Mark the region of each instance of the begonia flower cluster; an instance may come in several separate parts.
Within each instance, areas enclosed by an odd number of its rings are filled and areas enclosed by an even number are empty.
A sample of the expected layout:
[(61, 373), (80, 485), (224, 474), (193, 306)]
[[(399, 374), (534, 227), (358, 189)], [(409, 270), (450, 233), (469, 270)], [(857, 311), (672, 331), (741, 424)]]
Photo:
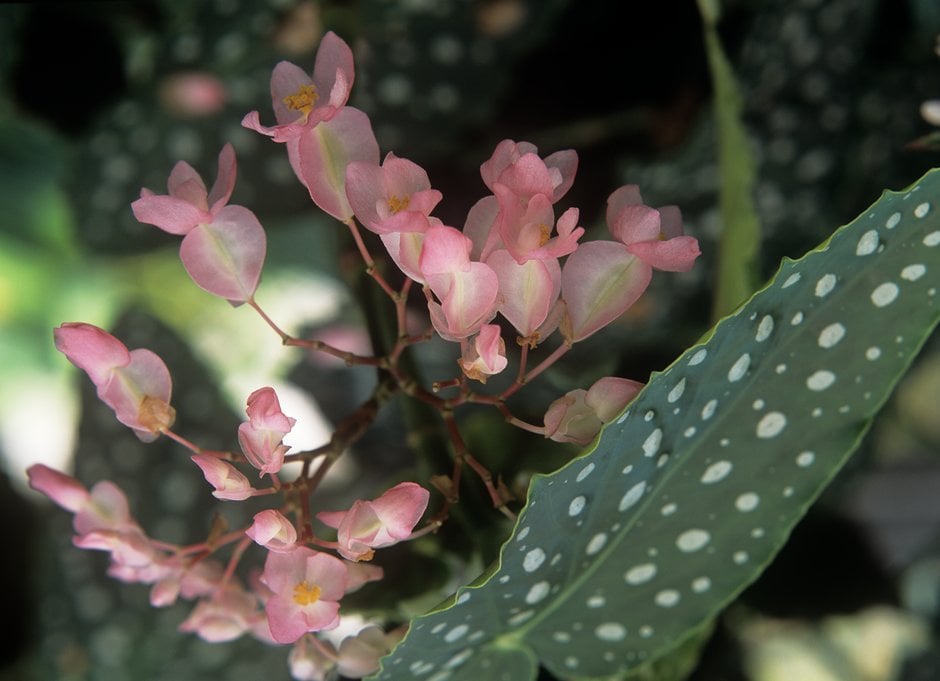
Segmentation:
[[(237, 175), (236, 150), (227, 143), (219, 153), (217, 177), (210, 191), (193, 167), (181, 160), (170, 172), (165, 196), (144, 188), (130, 207), (138, 220), (181, 238), (180, 260), (197, 286), (229, 302), (254, 308), (286, 344), (322, 351), (346, 361), (382, 367), (390, 382), (338, 426), (331, 441), (311, 451), (292, 451), (284, 441), (297, 421), (283, 412), (275, 389), (262, 385), (246, 397), (246, 420), (239, 424), (231, 451), (206, 450), (173, 431), (172, 385), (168, 366), (149, 349), (130, 350), (109, 332), (81, 321), (62, 324), (54, 333), (56, 347), (91, 379), (101, 400), (144, 442), (164, 435), (184, 447), (219, 501), (238, 502), (251, 498), (271, 503), (242, 528), (214, 530), (204, 543), (181, 547), (150, 539), (131, 516), (127, 498), (111, 481), (99, 482), (89, 490), (76, 479), (39, 464), (29, 469), (30, 485), (73, 514), (76, 546), (109, 552), (113, 578), (151, 585), (151, 604), (164, 608), (182, 598), (196, 603), (180, 629), (217, 643), (248, 634), (268, 643), (293, 645), (288, 662), (295, 679), (323, 679), (334, 673), (358, 678), (372, 673), (402, 635), (370, 622), (342, 641), (325, 635), (344, 622), (343, 596), (383, 577), (383, 569), (372, 563), (378, 550), (437, 531), (458, 499), (461, 466), (470, 465), (487, 488), (495, 508), (512, 518), (508, 496), (464, 446), (453, 409), (475, 401), (497, 407), (510, 423), (559, 442), (587, 445), (636, 396), (643, 384), (623, 377), (603, 377), (589, 388), (570, 391), (549, 405), (540, 426), (514, 417), (505, 402), (576, 344), (618, 319), (647, 289), (654, 270), (689, 271), (700, 252), (695, 238), (684, 235), (678, 208), (645, 206), (636, 185), (621, 186), (608, 196), (606, 218), (611, 239), (586, 241), (579, 210), (563, 203), (574, 181), (579, 159), (572, 149), (542, 155), (530, 142), (503, 140), (479, 169), (487, 194), (471, 207), (461, 228), (446, 224), (433, 213), (444, 198), (421, 165), (388, 151), (382, 160), (369, 116), (348, 104), (355, 75), (352, 49), (334, 33), (325, 34), (311, 73), (287, 61), (275, 65), (270, 85), (275, 124), (263, 125), (258, 111), (244, 117), (242, 125), (285, 146), (290, 165), (316, 206), (348, 227), (367, 268), (394, 305), (399, 328), (395, 347), (381, 358), (367, 358), (337, 349), (320, 339), (296, 339), (278, 328), (257, 301), (267, 241), (260, 219), (246, 207), (230, 204)], [(325, 509), (316, 491), (331, 465), (371, 425), (382, 402), (394, 390), (438, 408), (453, 449), (455, 469), (422, 482), (401, 481), (371, 498), (350, 500), (344, 510)], [(454, 375), (428, 388), (404, 371), (397, 360), (408, 346), (427, 340), (433, 334), (456, 345)], [(359, 228), (374, 233), (404, 281), (398, 289), (381, 276)], [(475, 393), (475, 386), (513, 365), (517, 367), (518, 379), (498, 396)], [(247, 550), (263, 551), (263, 573), (242, 581), (235, 571)], [(417, 306), (427, 311), (428, 334), (412, 335), (405, 326)], [(551, 341), (557, 348), (535, 368), (527, 368), (528, 352)], [(434, 517), (425, 518), (432, 501), (428, 486), (442, 491)], [(283, 475), (288, 462), (303, 464), (299, 478)], [(446, 400), (436, 394), (439, 386), (457, 389), (457, 397)], [(232, 546), (227, 566), (209, 556)], [(519, 349), (512, 361), (506, 346)]]

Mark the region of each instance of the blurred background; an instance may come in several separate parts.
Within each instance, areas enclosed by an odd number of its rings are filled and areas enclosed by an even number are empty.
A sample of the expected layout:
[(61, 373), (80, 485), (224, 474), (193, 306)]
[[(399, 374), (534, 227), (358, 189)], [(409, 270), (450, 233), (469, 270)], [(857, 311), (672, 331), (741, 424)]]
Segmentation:
[[(369, 395), (375, 375), (284, 348), (250, 309), (233, 308), (194, 287), (177, 260), (178, 239), (134, 221), (128, 206), (145, 186), (162, 194), (173, 163), (186, 159), (211, 183), (222, 144), (232, 142), (240, 163), (233, 202), (255, 210), (268, 232), (269, 253), (258, 301), (285, 329), (315, 333), (353, 351), (374, 345), (357, 304), (364, 286), (339, 225), (319, 213), (292, 174), (282, 147), (239, 126), (244, 114), (255, 109), (270, 124), (269, 77), (275, 62), (285, 58), (309, 70), (322, 33), (333, 29), (354, 47), (357, 69), (352, 103), (370, 114), (381, 148), (422, 164), (445, 197), (436, 215), (459, 228), (469, 207), (486, 192), (477, 170), (502, 138), (532, 141), (543, 154), (574, 147), (581, 157), (578, 177), (564, 204), (580, 206), (582, 225), (601, 233), (605, 197), (621, 183), (638, 183), (649, 205), (678, 204), (705, 254), (693, 273), (660, 278), (624, 322), (594, 337), (527, 394), (532, 422), (559, 393), (611, 373), (642, 381), (664, 367), (708, 328), (720, 222), (716, 196), (720, 184), (709, 72), (694, 0), (624, 3), (588, 0), (145, 0), (138, 2), (43, 2), (0, 4), (0, 458), (7, 537), (1, 570), (7, 635), (0, 639), (0, 680), (288, 679), (285, 652), (248, 640), (214, 646), (175, 632), (189, 606), (149, 609), (146, 588), (107, 580), (105, 556), (71, 548), (69, 518), (24, 487), (24, 468), (37, 461), (72, 472), (88, 485), (107, 477), (127, 490), (137, 517), (152, 536), (172, 542), (199, 541), (219, 508), (180, 448), (161, 441), (145, 447), (95, 399), (93, 387), (53, 350), (51, 328), (65, 321), (87, 321), (110, 329), (131, 347), (151, 347), (173, 372), (178, 431), (205, 447), (232, 448), (247, 393), (263, 385), (276, 385), (286, 413), (299, 419), (291, 444), (304, 449), (324, 443), (334, 423)], [(940, 342), (934, 337), (857, 454), (802, 524), (770, 570), (721, 618), (694, 680), (929, 681), (940, 675)], [(903, 189), (940, 161), (933, 131), (939, 117), (924, 102), (940, 97), (940, 6), (933, 0), (733, 0), (726, 3), (720, 32), (743, 94), (744, 120), (757, 162), (756, 203), (762, 223), (761, 279), (772, 274), (781, 256), (799, 257), (872, 203), (884, 188)], [(440, 550), (417, 568), (402, 569), (391, 554), (385, 567), (410, 612), (420, 612), (487, 563), (500, 537), (477, 537), (472, 546), (447, 545)], [(411, 415), (389, 408), (323, 491), (338, 500), (413, 465), (403, 429)], [(567, 455), (523, 434), (500, 435), (494, 414), (471, 411), (464, 420), (468, 442), (492, 470), (551, 470)], [(421, 358), (429, 378), (450, 374), (454, 357), (435, 345)], [(463, 505), (490, 525), (498, 521), (484, 499), (470, 491)], [(252, 509), (220, 509), (233, 527)], [(371, 608), (392, 608), (373, 590)], [(524, 490), (524, 475), (508, 484)]]

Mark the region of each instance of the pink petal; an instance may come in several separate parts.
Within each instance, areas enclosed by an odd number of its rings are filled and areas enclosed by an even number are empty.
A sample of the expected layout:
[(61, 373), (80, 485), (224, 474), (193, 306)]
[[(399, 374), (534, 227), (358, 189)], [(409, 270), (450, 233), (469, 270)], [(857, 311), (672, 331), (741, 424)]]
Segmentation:
[[(378, 164), (379, 150), (368, 116), (354, 107), (344, 107), (331, 120), (323, 122), (308, 130), (299, 138), (292, 164), (300, 179), (307, 188), (314, 202), (325, 212), (342, 221), (347, 220), (354, 215), (345, 193), (346, 167), (357, 160)], [(287, 150), (292, 154), (292, 147)]]
[(695, 260), (701, 253), (697, 240), (689, 236), (679, 236), (665, 241), (645, 241), (633, 243), (627, 246), (629, 252), (635, 255), (655, 269), (667, 271), (680, 272), (689, 271), (694, 265)]
[(528, 338), (545, 321), (560, 293), (561, 269), (557, 260), (529, 260), (521, 265), (504, 249), (493, 252), (486, 262), (496, 273), (498, 280), (498, 310), (514, 327), (521, 337)]
[(426, 232), (419, 262), (420, 270), (426, 278), (436, 275), (468, 271), (470, 266), (469, 253), (473, 243), (458, 230), (452, 227), (441, 225), (432, 227)]
[(467, 215), (463, 230), (464, 235), (471, 239), (473, 246), (471, 250), (471, 259), (485, 261), (494, 250), (502, 247), (497, 220), (500, 209), (499, 202), (496, 196), (491, 195), (481, 199), (472, 206)]
[(153, 441), (163, 428), (168, 428), (172, 423), (175, 413), (169, 405), (172, 387), (170, 374), (163, 360), (150, 350), (138, 349), (130, 353), (131, 361), (127, 366), (117, 369), (108, 382), (98, 388), (98, 397), (113, 409), (118, 420), (134, 430), (138, 437), (145, 442)]
[(526, 198), (541, 194), (550, 199), (554, 192), (555, 188), (552, 177), (544, 161), (536, 153), (527, 153), (513, 163), (500, 174), (497, 182), (507, 187), (518, 196)]
[(372, 506), (391, 537), (398, 540), (407, 538), (411, 533), (425, 511), (430, 497), (428, 490), (413, 482), (403, 482), (388, 490), (372, 502)]
[(97, 327), (86, 323), (70, 322), (63, 324), (54, 330), (55, 347), (61, 352), (75, 365), (86, 372), (97, 387), (108, 381), (114, 369), (127, 365), (131, 359), (127, 347), (112, 335)]
[(168, 179), (168, 194), (173, 197), (188, 202), (198, 209), (204, 211), (208, 211), (207, 194), (205, 185), (202, 179), (192, 166), (184, 161), (179, 161), (174, 166)]
[(551, 197), (553, 203), (557, 203), (568, 191), (572, 185), (574, 180), (578, 165), (578, 158), (577, 153), (573, 150), (564, 150), (553, 153), (544, 159), (545, 165), (552, 171), (557, 171), (560, 181), (555, 187)]
[(233, 191), (237, 172), (237, 165), (235, 153), (231, 144), (226, 143), (220, 152), (218, 159), (218, 171), (216, 180), (208, 197), (208, 203), (211, 213), (216, 214), (229, 200)]
[(27, 469), (28, 481), (31, 488), (43, 494), (62, 508), (74, 513), (82, 509), (90, 501), (90, 495), (87, 489), (76, 479), (72, 477), (41, 464), (34, 464)]
[[(296, 123), (305, 116), (298, 110), (289, 108), (284, 98), (294, 94), (304, 85), (313, 85), (313, 79), (301, 68), (292, 63), (285, 61), (280, 61), (275, 67), (272, 73), (270, 87), (272, 102), (276, 120), (278, 126), (284, 126)], [(317, 95), (322, 98), (325, 94), (318, 91)]]
[(652, 241), (660, 239), (661, 229), (661, 221), (659, 211), (644, 205), (629, 205), (621, 209), (613, 222), (609, 224), (610, 233), (618, 240), (627, 245), (642, 241)]
[(354, 63), (352, 51), (346, 42), (332, 31), (324, 34), (317, 51), (313, 75), (313, 80), (321, 97), (328, 98), (321, 104), (327, 104), (338, 109), (345, 105), (354, 81)]
[(637, 185), (624, 185), (611, 193), (607, 200), (606, 219), (608, 225), (613, 225), (620, 213), (625, 207), (644, 204)]
[(131, 203), (132, 211), (136, 219), (141, 223), (153, 225), (171, 234), (180, 235), (185, 235), (198, 225), (212, 220), (211, 214), (196, 207), (184, 200), (166, 195), (150, 195), (142, 197)]
[(617, 377), (603, 377), (594, 383), (588, 390), (584, 398), (585, 402), (594, 412), (602, 423), (608, 423), (618, 416), (626, 406), (643, 388), (644, 384), (633, 380)]
[(242, 206), (227, 206), (220, 210), (211, 224), (202, 224), (185, 236), (180, 248), (180, 257), (186, 269), (196, 284), (208, 292), (217, 295), (237, 304), (247, 301), (254, 293), (259, 281), (265, 255), (266, 243), (264, 230), (253, 213)]
[(425, 280), (420, 271), (419, 263), (425, 237), (425, 232), (393, 232), (386, 234), (381, 234), (380, 237), (389, 255), (403, 273), (410, 278), (419, 283), (424, 284)]
[(561, 295), (566, 307), (566, 316), (562, 323), (562, 331), (568, 341), (575, 342), (586, 338), (616, 319), (632, 305), (646, 289), (651, 277), (651, 267), (628, 252), (626, 246), (617, 242), (603, 241), (593, 241), (581, 245), (576, 251), (569, 256), (562, 270), (561, 281)]

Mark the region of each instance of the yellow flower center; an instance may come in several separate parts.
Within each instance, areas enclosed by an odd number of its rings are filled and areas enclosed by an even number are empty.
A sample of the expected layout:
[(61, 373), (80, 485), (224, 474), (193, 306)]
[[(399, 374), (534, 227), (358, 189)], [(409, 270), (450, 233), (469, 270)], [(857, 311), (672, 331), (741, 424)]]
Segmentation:
[(394, 214), (402, 210), (406, 210), (409, 206), (410, 198), (408, 195), (403, 198), (399, 198), (397, 195), (393, 195), (388, 198), (387, 203), (388, 209)]
[(305, 116), (310, 113), (319, 97), (315, 86), (310, 83), (305, 85), (301, 85), (295, 93), (285, 96), (282, 101), (291, 110), (295, 110), (300, 112)]
[(552, 227), (541, 223), (538, 226), (540, 234), (539, 246), (543, 246), (551, 239)]
[(295, 586), (294, 590), (293, 599), (296, 604), (303, 606), (311, 605), (317, 602), (320, 598), (321, 590), (317, 585), (311, 585), (304, 581)]

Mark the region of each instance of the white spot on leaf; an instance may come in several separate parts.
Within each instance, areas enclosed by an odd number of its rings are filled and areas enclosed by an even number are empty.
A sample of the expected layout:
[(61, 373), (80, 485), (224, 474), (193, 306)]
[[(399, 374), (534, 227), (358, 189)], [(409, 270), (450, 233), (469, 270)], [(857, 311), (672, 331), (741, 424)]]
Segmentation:
[(586, 504), (586, 499), (582, 494), (573, 499), (569, 504), (568, 513), (570, 517), (576, 516), (582, 512)]
[(799, 281), (802, 275), (798, 272), (797, 273), (791, 274), (785, 281), (780, 288), (785, 289), (793, 285)]
[(820, 370), (815, 372), (806, 379), (806, 384), (809, 389), (815, 391), (822, 391), (832, 386), (836, 379), (835, 373), (827, 370)]
[(818, 339), (818, 345), (823, 348), (828, 349), (833, 347), (842, 340), (845, 335), (846, 331), (845, 327), (840, 323), (833, 323), (824, 328), (820, 333)]
[(638, 585), (643, 584), (651, 580), (657, 574), (657, 568), (655, 564), (651, 563), (647, 563), (635, 566), (629, 570), (624, 574), (624, 578), (627, 583), (631, 585)]
[(815, 459), (815, 453), (811, 451), (807, 450), (797, 455), (796, 462), (798, 466), (804, 468), (808, 467), (814, 463)]
[(597, 626), (595, 630), (595, 635), (600, 639), (605, 641), (614, 642), (620, 641), (624, 639), (626, 635), (626, 629), (622, 624), (614, 622), (606, 622)]
[(667, 589), (657, 593), (654, 599), (656, 604), (662, 607), (673, 607), (678, 604), (680, 600), (680, 596), (679, 592), (673, 589)]
[(868, 230), (858, 241), (856, 248), (856, 256), (866, 256), (876, 251), (879, 243), (879, 238), (876, 230)]
[(750, 365), (751, 359), (749, 353), (743, 353), (735, 362), (729, 371), (727, 376), (728, 382), (736, 382), (744, 377)]
[(787, 419), (781, 412), (773, 411), (766, 414), (759, 422), (756, 429), (756, 433), (759, 438), (766, 439), (772, 438), (776, 436), (783, 430), (787, 423)]
[(870, 298), (873, 304), (877, 307), (884, 307), (892, 303), (897, 298), (899, 291), (898, 286), (892, 282), (887, 282), (878, 286), (871, 294)]
[(735, 502), (735, 507), (742, 512), (750, 512), (757, 508), (759, 501), (759, 497), (756, 493), (748, 492), (738, 496)]
[(921, 218), (925, 217), (928, 213), (930, 209), (930, 204), (925, 202), (918, 205), (914, 210), (914, 214), (917, 218)]
[(667, 396), (667, 400), (669, 403), (673, 403), (680, 399), (685, 389), (686, 383), (686, 379), (682, 378), (672, 389)]
[(533, 572), (541, 566), (545, 560), (546, 556), (545, 552), (540, 548), (536, 548), (529, 551), (526, 555), (523, 561), (523, 569), (527, 572)]
[(904, 268), (901, 273), (901, 278), (912, 282), (921, 278), (926, 273), (926, 267), (921, 264), (913, 264)]
[(710, 399), (705, 405), (702, 410), (701, 415), (702, 420), (707, 420), (711, 418), (714, 414), (717, 406), (717, 399)]
[(618, 506), (618, 510), (622, 512), (630, 508), (638, 502), (642, 497), (646, 488), (646, 481), (641, 481), (632, 486), (622, 497)]
[(774, 319), (769, 315), (765, 315), (759, 324), (755, 338), (756, 342), (762, 342), (769, 338), (773, 331), (774, 327)]
[(724, 479), (731, 471), (733, 467), (732, 463), (726, 460), (721, 460), (710, 465), (706, 470), (701, 478), (702, 484), (711, 484), (716, 483)]
[(710, 540), (710, 535), (706, 530), (696, 528), (694, 529), (686, 530), (677, 537), (676, 544), (680, 551), (688, 553), (697, 551), (703, 548)]
[(703, 348), (695, 352), (689, 360), (688, 365), (691, 366), (695, 366), (703, 362), (707, 355), (707, 349)]
[(819, 279), (816, 284), (815, 291), (815, 296), (821, 298), (826, 296), (834, 289), (837, 280), (835, 274), (828, 273)]

